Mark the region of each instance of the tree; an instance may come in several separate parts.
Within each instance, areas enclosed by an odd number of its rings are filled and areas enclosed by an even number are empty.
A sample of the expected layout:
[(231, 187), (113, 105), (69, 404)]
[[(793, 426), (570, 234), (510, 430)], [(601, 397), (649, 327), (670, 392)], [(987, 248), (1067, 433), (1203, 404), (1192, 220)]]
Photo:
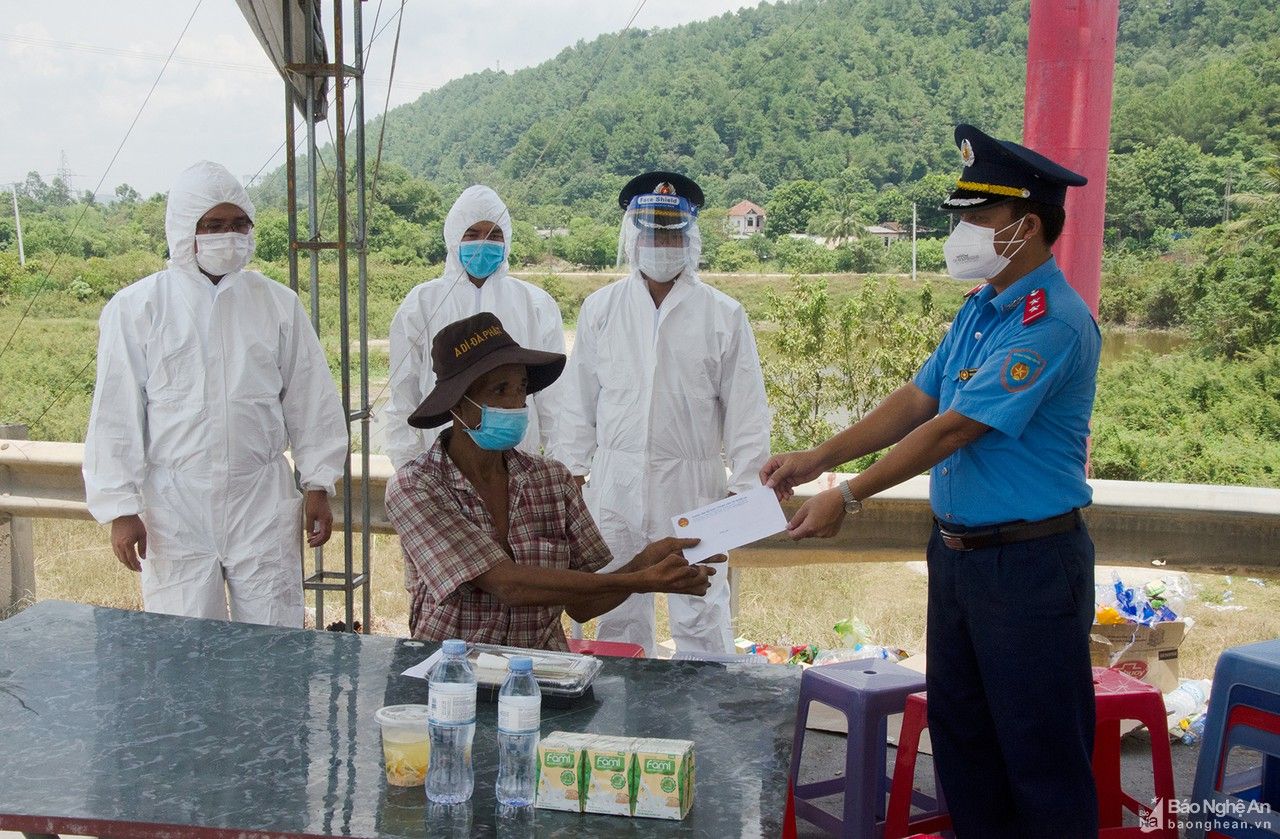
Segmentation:
[(734, 172), (726, 179), (724, 189), (724, 198), (726, 207), (731, 207), (743, 200), (748, 200), (762, 206), (768, 202), (769, 190), (761, 179), (753, 173), (745, 172)]
[(53, 179), (45, 194), (45, 203), (50, 206), (61, 207), (68, 206), (73, 203), (73, 198), (69, 185), (59, 176)]
[(782, 184), (775, 189), (767, 206), (767, 231), (769, 235), (774, 236), (807, 231), (813, 218), (823, 211), (829, 200), (829, 196), (822, 186), (810, 180), (798, 180)]
[(122, 183), (115, 188), (114, 193), (119, 204), (130, 205), (138, 203), (141, 198), (140, 194), (132, 187), (126, 183)]
[(755, 262), (755, 257), (748, 246), (740, 240), (730, 240), (720, 245), (710, 263), (711, 267), (718, 271), (729, 272), (737, 272)]
[(612, 228), (588, 218), (573, 218), (569, 224), (569, 235), (552, 240), (556, 254), (569, 262), (589, 268), (603, 268), (612, 266), (616, 263), (617, 249), (617, 232)]
[(547, 241), (541, 238), (532, 224), (522, 220), (512, 220), (513, 233), (509, 257), (509, 261), (512, 267), (521, 267), (535, 265), (545, 259), (550, 252), (550, 247)]
[[(412, 176), (402, 165), (384, 162), (378, 175), (375, 199), (402, 219), (417, 225), (425, 225), (442, 217), (443, 213), (442, 200), (439, 193), (429, 181)], [(350, 176), (354, 188), (354, 171)]]
[(1169, 135), (1153, 147), (1139, 144), (1131, 153), (1111, 155), (1108, 182), (1107, 227), (1119, 238), (1132, 237), (1144, 242), (1159, 228), (1181, 231), (1193, 227), (1210, 226), (1220, 221), (1222, 216), (1223, 162), (1203, 153), (1199, 148), (1179, 137)]
[(279, 211), (267, 208), (258, 213), (256, 217), (254, 231), (256, 244), (255, 255), (257, 259), (269, 262), (279, 262), (288, 259), (289, 244), (287, 216)]
[(835, 252), (808, 239), (787, 236), (776, 240), (775, 258), (782, 269), (802, 274), (820, 274), (834, 272), (837, 268), (837, 256)]
[(818, 218), (814, 225), (815, 232), (834, 241), (838, 247), (846, 242), (860, 238), (865, 224), (865, 219), (859, 211), (854, 196), (847, 194), (838, 194), (830, 199), (829, 209)]
[(20, 189), (20, 194), (41, 208), (48, 203), (49, 187), (37, 171), (29, 171)]

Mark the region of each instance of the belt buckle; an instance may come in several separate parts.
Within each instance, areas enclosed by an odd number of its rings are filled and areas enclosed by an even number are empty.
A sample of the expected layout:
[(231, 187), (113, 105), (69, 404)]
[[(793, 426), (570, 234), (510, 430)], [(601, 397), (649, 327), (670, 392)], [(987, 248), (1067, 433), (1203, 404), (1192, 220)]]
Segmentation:
[(965, 545), (963, 536), (956, 534), (952, 534), (940, 529), (939, 531), (944, 545), (950, 549), (960, 551), (966, 551), (971, 549)]

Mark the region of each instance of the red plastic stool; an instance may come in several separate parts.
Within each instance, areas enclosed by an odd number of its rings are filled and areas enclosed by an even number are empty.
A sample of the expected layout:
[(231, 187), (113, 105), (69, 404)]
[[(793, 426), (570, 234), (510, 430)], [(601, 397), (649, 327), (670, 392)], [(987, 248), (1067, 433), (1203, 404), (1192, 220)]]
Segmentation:
[(643, 646), (629, 643), (592, 640), (567, 639), (570, 652), (598, 656), (632, 658), (644, 658), (645, 654)]
[(950, 816), (944, 813), (911, 821), (910, 815), (915, 775), (915, 769), (921, 733), (927, 726), (927, 701), (925, 691), (908, 695), (902, 721), (883, 834), (883, 839), (895, 839), (948, 829), (952, 826)]
[[(1177, 839), (1176, 827), (1123, 826), (1123, 810), (1127, 809), (1148, 821), (1152, 815), (1150, 808), (1123, 791), (1120, 770), (1120, 721), (1136, 720), (1145, 724), (1152, 735), (1151, 755), (1155, 798), (1167, 802), (1176, 798), (1163, 696), (1157, 689), (1119, 671), (1105, 668), (1093, 668), (1096, 714), (1093, 768), (1099, 803), (1099, 836), (1105, 839), (1154, 836)], [(909, 696), (904, 715), (885, 823), (884, 839), (900, 839), (914, 832), (945, 829), (950, 826), (949, 816), (938, 816), (913, 823), (909, 821), (911, 793), (920, 734), (927, 726), (927, 701), (925, 692)]]
[[(1135, 720), (1144, 723), (1151, 735), (1151, 755), (1155, 798), (1166, 803), (1175, 799), (1175, 792), (1165, 706), (1160, 690), (1119, 671), (1106, 668), (1093, 668), (1096, 720), (1093, 768), (1099, 803), (1100, 837), (1133, 837), (1162, 836), (1168, 839), (1178, 839), (1177, 827), (1123, 827), (1123, 813), (1125, 809), (1138, 815), (1140, 820), (1151, 820), (1152, 814), (1150, 806), (1135, 799), (1122, 789), (1120, 746), (1120, 723), (1125, 720)], [(1157, 818), (1155, 824), (1163, 824), (1165, 820)]]

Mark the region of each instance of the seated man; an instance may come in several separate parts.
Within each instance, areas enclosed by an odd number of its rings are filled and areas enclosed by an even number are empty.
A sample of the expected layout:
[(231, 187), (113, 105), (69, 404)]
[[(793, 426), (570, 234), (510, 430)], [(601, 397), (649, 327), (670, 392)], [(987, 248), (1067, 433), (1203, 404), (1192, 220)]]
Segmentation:
[(654, 592), (705, 595), (714, 569), (704, 564), (689, 565), (679, 552), (698, 540), (668, 538), (655, 542), (613, 573), (594, 573), (613, 560), (568, 470), (560, 463), (516, 450), (529, 421), (526, 397), (553, 383), (564, 369), (565, 355), (520, 348), (492, 313), (481, 313), (445, 326), (432, 341), (432, 360), (436, 385), (407, 421), (415, 427), (432, 428), (453, 420), (428, 451), (397, 471), (386, 492), (387, 516), (400, 536), (411, 600), (410, 633), (419, 640), (465, 639), (470, 641), (566, 651), (561, 613), (583, 623), (614, 608), (633, 593)]

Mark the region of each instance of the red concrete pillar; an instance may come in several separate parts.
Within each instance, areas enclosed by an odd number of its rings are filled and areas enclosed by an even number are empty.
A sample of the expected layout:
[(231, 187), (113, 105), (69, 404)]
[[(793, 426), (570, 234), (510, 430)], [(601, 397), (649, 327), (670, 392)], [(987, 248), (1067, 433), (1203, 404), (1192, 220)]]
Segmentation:
[(1119, 0), (1031, 0), (1023, 144), (1089, 178), (1087, 187), (1068, 189), (1066, 205), (1067, 224), (1053, 250), (1070, 283), (1097, 314), (1105, 213), (1106, 183)]

